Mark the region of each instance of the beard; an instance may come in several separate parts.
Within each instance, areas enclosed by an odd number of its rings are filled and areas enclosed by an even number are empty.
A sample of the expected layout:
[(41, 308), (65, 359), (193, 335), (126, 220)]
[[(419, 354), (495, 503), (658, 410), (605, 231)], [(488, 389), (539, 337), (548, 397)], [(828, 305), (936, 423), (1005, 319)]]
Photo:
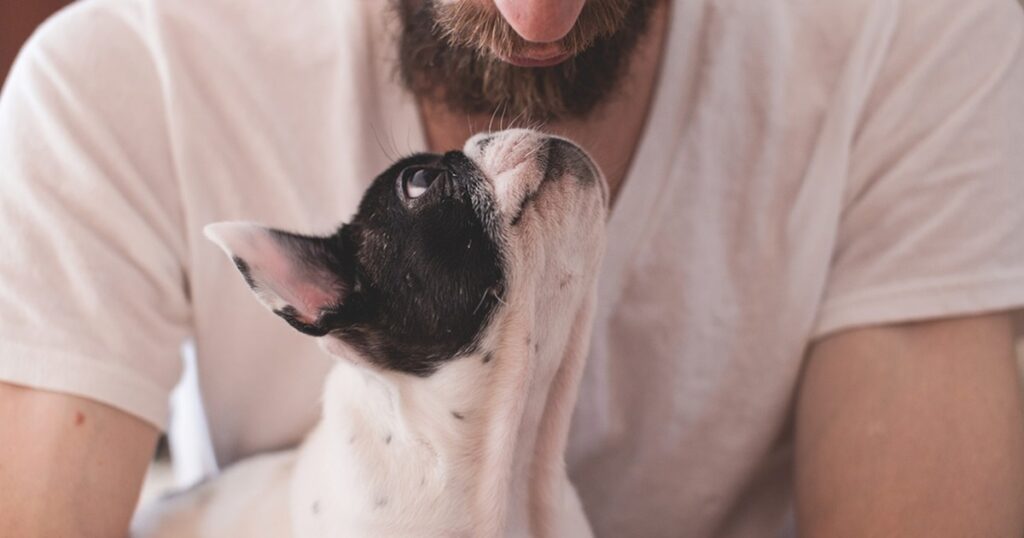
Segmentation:
[(492, 115), (500, 111), (503, 116), (515, 117), (525, 125), (588, 117), (614, 94), (626, 72), (633, 51), (647, 27), (651, 12), (657, 0), (587, 0), (573, 29), (557, 44), (572, 57), (559, 64), (547, 67), (519, 67), (498, 58), (514, 56), (529, 47), (493, 6), (483, 6), (467, 1), (438, 5), (432, 0), (397, 0), (402, 28), (399, 44), (399, 72), (403, 83), (413, 94), (442, 104), (451, 111), (471, 115)]

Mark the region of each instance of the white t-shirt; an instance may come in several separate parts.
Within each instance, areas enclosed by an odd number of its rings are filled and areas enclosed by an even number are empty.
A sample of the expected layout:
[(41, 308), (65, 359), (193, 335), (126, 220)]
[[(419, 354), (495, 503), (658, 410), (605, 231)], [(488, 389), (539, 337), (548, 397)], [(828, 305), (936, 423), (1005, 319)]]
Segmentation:
[[(568, 464), (595, 529), (602, 536), (766, 537), (779, 529), (791, 501), (791, 410), (807, 344), (825, 334), (856, 326), (968, 314), (1024, 306), (1024, 67), (1021, 12), (1012, 0), (772, 0), (675, 0), (654, 104), (631, 170), (612, 214), (593, 343), (571, 436)], [(351, 215), (367, 183), (397, 156), (426, 147), (415, 103), (395, 81), (395, 21), (383, 1), (84, 0), (47, 22), (24, 49), (0, 97), (0, 380), (87, 396), (166, 426), (168, 394), (180, 375), (179, 344), (192, 336), (198, 351), (198, 375), (216, 453), (221, 463), (297, 442), (318, 416), (318, 391), (329, 362), (313, 342), (261, 308), (232, 267), (200, 231), (208, 222), (243, 219), (303, 232), (326, 232)]]

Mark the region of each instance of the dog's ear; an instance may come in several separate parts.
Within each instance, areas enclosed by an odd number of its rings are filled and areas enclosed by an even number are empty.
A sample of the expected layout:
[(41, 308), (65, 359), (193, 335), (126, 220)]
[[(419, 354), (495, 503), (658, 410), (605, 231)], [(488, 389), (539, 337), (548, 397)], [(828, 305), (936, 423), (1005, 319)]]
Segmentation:
[(303, 236), (242, 222), (225, 222), (208, 225), (203, 229), (206, 237), (221, 247), (233, 261), (247, 283), (264, 305), (301, 332), (315, 336), (322, 336), (330, 330), (321, 323), (324, 314), (340, 307), (350, 288), (339, 252), (340, 247), (334, 238)]

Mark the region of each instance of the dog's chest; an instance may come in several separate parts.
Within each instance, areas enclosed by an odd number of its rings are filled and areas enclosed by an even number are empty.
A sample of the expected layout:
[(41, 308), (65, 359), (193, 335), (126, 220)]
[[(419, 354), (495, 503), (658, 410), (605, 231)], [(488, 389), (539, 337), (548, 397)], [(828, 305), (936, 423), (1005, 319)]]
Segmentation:
[(480, 418), (474, 406), (475, 395), (458, 387), (484, 386), (469, 379), (485, 377), (487, 365), (482, 358), (465, 357), (463, 366), (439, 371), (436, 379), (385, 376), (343, 363), (333, 369), (325, 386), (323, 420), (301, 448), (291, 488), (291, 510), (298, 535), (327, 536), (343, 532), (348, 536), (421, 536), (433, 529), (448, 535), (463, 529), (468, 537), (473, 524), (465, 508), (471, 501), (474, 468), (471, 430)]

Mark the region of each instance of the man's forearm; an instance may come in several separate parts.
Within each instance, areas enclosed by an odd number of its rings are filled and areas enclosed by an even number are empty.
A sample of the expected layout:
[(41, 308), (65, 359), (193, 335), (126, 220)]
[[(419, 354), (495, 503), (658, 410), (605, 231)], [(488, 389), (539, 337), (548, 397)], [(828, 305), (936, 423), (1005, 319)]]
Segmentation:
[(157, 433), (153, 427), (131, 416), (99, 403), (77, 397), (28, 389), (0, 382), (0, 530), (0, 536), (49, 536), (108, 537), (125, 535), (155, 442)]
[(801, 536), (913, 537), (974, 536), (1018, 538), (1024, 534), (1024, 410), (1014, 358), (1010, 325), (1006, 316), (987, 317), (853, 331), (828, 338), (814, 348), (803, 380), (797, 411), (796, 488)]

